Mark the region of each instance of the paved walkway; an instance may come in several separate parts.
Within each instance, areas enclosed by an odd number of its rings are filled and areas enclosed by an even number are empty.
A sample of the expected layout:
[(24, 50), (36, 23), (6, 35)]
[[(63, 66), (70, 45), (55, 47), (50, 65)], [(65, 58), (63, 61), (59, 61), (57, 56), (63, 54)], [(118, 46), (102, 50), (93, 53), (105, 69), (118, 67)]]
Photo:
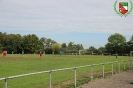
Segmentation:
[(89, 84), (84, 84), (84, 85), (77, 87), (80, 88), (133, 88), (133, 84), (129, 84), (132, 82), (133, 82), (133, 70), (131, 70), (126, 72), (122, 72), (119, 74), (115, 74), (112, 76), (107, 77), (104, 79), (95, 79), (94, 81), (87, 83)]

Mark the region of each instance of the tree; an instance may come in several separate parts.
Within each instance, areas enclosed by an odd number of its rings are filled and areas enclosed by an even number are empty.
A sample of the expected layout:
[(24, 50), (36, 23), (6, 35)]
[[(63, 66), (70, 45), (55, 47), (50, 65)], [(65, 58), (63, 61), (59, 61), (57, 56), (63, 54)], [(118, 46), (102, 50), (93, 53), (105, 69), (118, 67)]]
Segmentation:
[(129, 46), (131, 46), (131, 43), (130, 42), (126, 42), (125, 44), (124, 51), (125, 54), (129, 54), (129, 53), (132, 49), (133, 48)]
[(26, 53), (35, 53), (36, 51), (36, 53), (40, 50), (39, 45), (40, 47), (39, 42), (39, 38), (34, 34), (30, 35), (32, 34), (27, 35), (23, 36), (23, 49), (24, 49)]
[(2, 32), (0, 32), (0, 53), (2, 53), (2, 42), (3, 36)]
[(56, 43), (52, 44), (52, 45), (51, 49), (52, 47), (52, 52), (57, 53), (55, 54), (59, 53), (61, 46), (60, 44)]
[(5, 32), (1, 34), (1, 39), (0, 40), (2, 47), (2, 51), (5, 50), (7, 50), (8, 40), (6, 32)]
[(130, 42), (132, 42), (133, 44), (133, 35), (132, 35), (129, 41)]
[(62, 43), (61, 47), (62, 45), (62, 48), (67, 48), (67, 47), (66, 43)]
[(105, 47), (101, 47), (98, 49), (98, 52), (101, 56), (105, 51)]
[(95, 53), (97, 53), (97, 49), (93, 46), (92, 47), (91, 45), (87, 51), (92, 54)]
[(68, 51), (68, 47), (67, 47), (66, 43), (62, 43), (61, 46), (60, 50), (65, 53)]
[(113, 46), (115, 46), (111, 43), (107, 43), (105, 46), (105, 52), (108, 53), (115, 53), (115, 51), (113, 51)]
[(74, 44), (73, 42), (69, 42), (68, 45), (69, 54), (70, 53), (78, 53), (80, 49), (81, 50), (84, 50), (83, 46), (81, 45), (83, 44)]
[(81, 45), (83, 44), (77, 44), (76, 46), (76, 50), (80, 51), (78, 50), (84, 50), (83, 46)]
[(50, 54), (51, 54), (52, 50), (52, 45), (57, 42), (49, 38), (42, 37), (40, 40), (40, 45), (41, 49), (45, 51), (45, 53)]
[(74, 43), (73, 42), (69, 42), (68, 45), (68, 50), (73, 50), (73, 47)]
[(0, 53), (2, 53), (2, 44), (0, 44)]
[[(43, 37), (39, 39), (38, 36), (37, 36), (34, 34), (30, 34), (22, 36), (19, 34), (7, 34), (5, 31), (4, 33), (0, 32), (0, 52), (4, 51), (2, 50), (7, 50), (8, 53), (12, 53), (12, 51), (15, 53), (21, 53), (23, 49), (25, 53), (39, 53), (39, 51), (45, 51), (45, 53), (50, 54), (51, 54), (52, 51), (56, 51), (54, 52), (57, 53), (59, 52), (59, 49), (64, 52), (68, 52), (69, 49), (69, 53), (76, 53), (79, 51), (77, 50), (82, 50), (84, 49), (82, 45), (83, 44), (75, 44), (72, 42), (69, 43), (67, 47), (66, 43), (63, 43), (63, 44), (59, 46), (57, 42), (49, 38), (47, 38)], [(62, 46), (62, 48), (59, 47)]]
[(130, 39), (126, 44), (127, 49), (126, 47), (125, 50), (126, 48), (126, 53), (130, 53), (128, 52), (133, 51), (133, 34)]
[(124, 42), (126, 42), (126, 38), (122, 35), (118, 33), (116, 33), (114, 34), (110, 36), (109, 35), (108, 42), (110, 43), (119, 45), (123, 43)]
[(110, 36), (109, 35), (108, 41), (108, 45), (110, 42), (110, 44), (114, 46), (112, 48), (115, 53), (117, 53), (122, 54), (124, 50), (124, 47), (126, 42), (126, 38), (122, 35), (118, 33), (116, 33), (114, 34)]
[(22, 48), (23, 39), (22, 36), (19, 34), (13, 34), (14, 39), (15, 41), (14, 42), (14, 46), (12, 51), (11, 52), (13, 51), (17, 53), (21, 53), (22, 51), (23, 46)]

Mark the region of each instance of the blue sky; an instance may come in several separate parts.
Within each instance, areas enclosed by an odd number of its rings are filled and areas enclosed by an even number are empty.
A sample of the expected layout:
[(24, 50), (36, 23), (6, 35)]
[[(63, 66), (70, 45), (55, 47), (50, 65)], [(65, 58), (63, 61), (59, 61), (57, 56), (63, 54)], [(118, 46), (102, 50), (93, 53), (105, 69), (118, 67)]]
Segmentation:
[[(115, 0), (63, 0), (0, 0), (0, 31), (3, 32), (7, 32), (8, 34), (13, 33), (15, 33), (23, 35), (32, 34), (36, 34), (39, 38), (43, 37), (50, 38), (56, 41), (61, 44), (61, 43), (65, 43), (64, 42), (68, 44), (70, 41), (75, 43), (76, 44), (81, 43), (79, 44), (83, 44), (84, 48), (89, 48), (90, 46), (94, 46), (97, 48), (101, 47), (99, 46), (104, 46), (107, 42), (108, 37), (112, 34), (117, 33), (119, 33), (125, 36), (128, 42), (133, 33), (133, 12), (126, 17), (121, 17), (117, 14), (114, 11), (114, 7)], [(118, 2), (124, 1), (125, 2), (129, 2), (129, 0), (118, 0)], [(118, 8), (118, 4), (117, 2), (117, 6)], [(129, 7), (130, 9), (130, 5), (129, 3)]]

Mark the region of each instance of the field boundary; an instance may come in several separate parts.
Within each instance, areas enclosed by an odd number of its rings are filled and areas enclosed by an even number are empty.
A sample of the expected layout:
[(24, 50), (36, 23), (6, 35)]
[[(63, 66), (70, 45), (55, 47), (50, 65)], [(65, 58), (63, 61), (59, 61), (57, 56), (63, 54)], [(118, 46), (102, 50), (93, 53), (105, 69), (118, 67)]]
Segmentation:
[(74, 70), (74, 87), (76, 88), (76, 71), (78, 68), (82, 68), (89, 67), (91, 68), (90, 74), (91, 78), (92, 81), (93, 79), (93, 67), (96, 66), (102, 65), (102, 75), (103, 79), (105, 76), (105, 72), (104, 68), (106, 64), (111, 64), (112, 65), (111, 68), (111, 72), (113, 76), (114, 72), (114, 63), (118, 63), (118, 73), (120, 73), (120, 67), (121, 69), (120, 65), (121, 66), (120, 62), (124, 62), (123, 70), (126, 70), (126, 64), (124, 63), (129, 62), (129, 69), (133, 68), (132, 67), (131, 64), (132, 66), (131, 61), (132, 60), (118, 60), (120, 61), (108, 62), (104, 63), (96, 64), (87, 65), (74, 67), (68, 68), (59, 69), (51, 70), (44, 71), (31, 73), (18, 75), (14, 76), (4, 77), (5, 78), (0, 78), (0, 80), (4, 80), (5, 84), (5, 86), (4, 84), (5, 88), (9, 87), (7, 85), (9, 79), (11, 79), (27, 76), (39, 74), (47, 73), (51, 74), (49, 76), (50, 78), (49, 83), (49, 87), (52, 88), (52, 72), (62, 71), (67, 70)]

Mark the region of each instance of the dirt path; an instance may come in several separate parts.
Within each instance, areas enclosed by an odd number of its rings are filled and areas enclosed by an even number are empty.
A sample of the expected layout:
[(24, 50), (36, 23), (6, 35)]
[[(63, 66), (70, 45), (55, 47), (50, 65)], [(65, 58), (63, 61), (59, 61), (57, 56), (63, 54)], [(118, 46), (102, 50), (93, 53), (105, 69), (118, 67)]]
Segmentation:
[(89, 84), (85, 84), (77, 88), (133, 88), (133, 84), (129, 84), (132, 82), (133, 82), (133, 70), (131, 70), (126, 72), (122, 72), (119, 74), (114, 74), (113, 76), (107, 77), (104, 79), (97, 79), (93, 81), (88, 83)]

